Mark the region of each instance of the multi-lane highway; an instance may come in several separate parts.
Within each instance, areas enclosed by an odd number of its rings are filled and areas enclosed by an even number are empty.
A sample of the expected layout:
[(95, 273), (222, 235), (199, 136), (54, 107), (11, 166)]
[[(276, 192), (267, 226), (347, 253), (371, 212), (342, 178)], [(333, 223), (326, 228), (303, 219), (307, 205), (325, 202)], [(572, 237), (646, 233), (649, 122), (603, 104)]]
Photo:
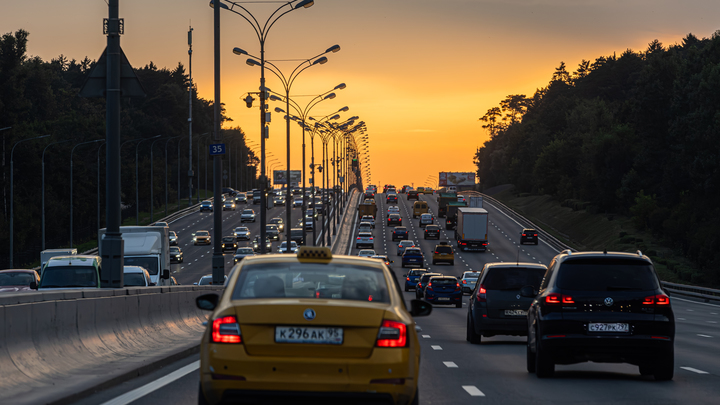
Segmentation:
[[(201, 277), (212, 273), (212, 265), (211, 260), (213, 252), (213, 245), (194, 245), (192, 239), (192, 233), (201, 230), (207, 230), (213, 234), (213, 212), (195, 212), (169, 223), (170, 230), (178, 234), (178, 246), (183, 250), (184, 263), (172, 264), (171, 271), (180, 284), (186, 285), (198, 282)], [(234, 211), (223, 211), (223, 235), (232, 235), (233, 230), (239, 226), (246, 226), (251, 232), (251, 239), (246, 241), (238, 241), (238, 247), (252, 246), (252, 239), (260, 233), (260, 205), (248, 204), (237, 204)], [(289, 234), (289, 229), (297, 226), (302, 214), (301, 208), (293, 208), (292, 213), (293, 224), (285, 224), (285, 232), (280, 234), (280, 241), (272, 241), (272, 252), (275, 253), (278, 246)], [(286, 221), (286, 210), (284, 205), (267, 210), (267, 219), (279, 217)], [(253, 209), (256, 213), (256, 222), (247, 222), (241, 223), (240, 219), (243, 209)], [(227, 251), (224, 255), (226, 266), (226, 274), (228, 274), (233, 265), (234, 252)], [(322, 214), (317, 221), (317, 236), (319, 237), (322, 229), (320, 223), (323, 219)], [(307, 234), (308, 240), (312, 239), (313, 231), (309, 230)]]
[[(720, 306), (690, 301), (674, 296), (672, 302), (677, 322), (675, 350), (675, 378), (668, 382), (656, 382), (651, 378), (641, 377), (635, 365), (587, 363), (556, 367), (555, 378), (541, 380), (525, 370), (525, 337), (497, 336), (484, 339), (482, 345), (472, 345), (465, 340), (467, 308), (467, 299), (462, 308), (436, 306), (430, 317), (418, 318), (422, 349), (420, 380), (420, 404), (504, 403), (511, 404), (541, 403), (644, 404), (720, 404)], [(484, 207), (490, 212), (489, 250), (485, 253), (455, 251), (455, 265), (431, 265), (431, 253), (438, 241), (425, 240), (417, 219), (412, 219), (410, 202), (401, 194), (399, 199), (400, 213), (412, 239), (421, 247), (426, 258), (426, 268), (449, 275), (460, 276), (465, 270), (480, 270), (485, 263), (525, 261), (547, 264), (557, 252), (541, 240), (539, 245), (518, 245), (521, 225), (487, 202)], [(156, 372), (86, 398), (81, 404), (96, 404), (114, 400), (113, 404), (196, 404), (198, 383), (197, 355)], [(178, 267), (176, 276), (182, 283), (191, 283), (210, 271), (209, 248), (193, 247), (189, 241), (191, 230), (208, 228), (210, 222), (208, 214), (195, 214), (171, 224), (171, 229), (181, 232), (181, 246), (186, 248), (186, 263)], [(400, 268), (400, 259), (396, 254), (397, 243), (391, 240), (392, 229), (386, 226), (387, 205), (383, 194), (377, 194), (378, 216), (374, 232), (376, 253), (388, 255), (399, 282), (403, 284), (405, 269)], [(224, 220), (228, 230), (239, 222), (239, 211), (224, 213)], [(432, 212), (437, 212), (437, 203), (434, 195), (425, 195), (420, 198), (428, 202)], [(279, 216), (283, 212), (281, 208), (270, 210), (269, 217)], [(450, 240), (453, 231), (443, 231), (441, 240)], [(415, 291), (405, 292), (406, 301), (415, 298)], [(354, 246), (349, 254), (358, 254)]]

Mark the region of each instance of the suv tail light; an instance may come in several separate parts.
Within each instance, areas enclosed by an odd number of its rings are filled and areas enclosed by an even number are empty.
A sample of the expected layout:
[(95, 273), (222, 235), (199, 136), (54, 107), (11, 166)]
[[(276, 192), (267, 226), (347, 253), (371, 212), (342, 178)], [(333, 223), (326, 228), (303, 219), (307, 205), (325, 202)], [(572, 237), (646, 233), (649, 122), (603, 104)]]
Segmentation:
[[(455, 291), (457, 291), (461, 290), (460, 284), (458, 283), (456, 283), (456, 286)], [(464, 279), (463, 282), (464, 283), (465, 283)]]
[(407, 343), (407, 327), (404, 323), (388, 320), (383, 320), (382, 324), (379, 330), (376, 343), (376, 347), (406, 347)]
[(476, 298), (478, 302), (487, 302), (487, 298), (486, 293), (487, 291), (485, 287), (481, 284), (478, 288), (477, 298), (476, 296)]
[(575, 304), (575, 302), (571, 296), (562, 294), (555, 293), (551, 293), (545, 297), (545, 304), (550, 305), (560, 305)]
[(664, 294), (659, 294), (657, 295), (645, 297), (643, 301), (643, 305), (652, 306), (670, 306), (670, 300), (668, 296)]
[(239, 326), (237, 319), (233, 316), (226, 316), (213, 320), (212, 329), (211, 341), (217, 343), (242, 343), (242, 339)]

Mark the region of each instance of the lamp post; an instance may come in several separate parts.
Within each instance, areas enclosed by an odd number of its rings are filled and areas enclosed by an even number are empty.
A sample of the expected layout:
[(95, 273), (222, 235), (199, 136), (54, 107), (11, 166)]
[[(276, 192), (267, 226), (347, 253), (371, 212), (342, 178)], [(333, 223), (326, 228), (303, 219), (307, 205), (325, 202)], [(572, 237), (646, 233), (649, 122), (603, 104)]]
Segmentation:
[(59, 141), (48, 144), (43, 150), (41, 161), (42, 172), (41, 179), (42, 177), (41, 194), (42, 205), (41, 212), (41, 231), (42, 237), (41, 246), (41, 250), (45, 250), (45, 187), (45, 169), (44, 156), (47, 149), (51, 146), (57, 144), (71, 141), (71, 139), (67, 140)]
[[(210, 135), (210, 133), (203, 133), (197, 137), (198, 142), (197, 145), (197, 169), (198, 167), (197, 174), (197, 190), (196, 203), (199, 203), (199, 198), (200, 192), (199, 194), (200, 184), (200, 139)], [(205, 165), (206, 180), (205, 181), (205, 193), (204, 198), (207, 198), (207, 153), (205, 159), (206, 164)], [(179, 173), (179, 166), (178, 168), (178, 175)]]
[[(233, 6), (228, 6), (217, 0), (212, 0), (210, 4), (212, 7), (216, 1), (220, 7), (228, 10), (238, 15), (247, 21), (252, 27), (256, 34), (260, 44), (260, 65), (261, 69), (260, 86), (260, 107), (261, 129), (260, 133), (261, 143), (261, 178), (266, 185), (265, 160), (265, 140), (267, 128), (266, 125), (266, 108), (265, 103), (266, 99), (265, 74), (265, 45), (269, 31), (279, 18), (292, 11), (302, 8), (309, 8), (314, 4), (314, 0), (293, 0), (285, 2), (273, 12), (263, 25), (242, 5), (238, 2), (226, 1)], [(260, 230), (260, 240), (264, 241), (266, 237), (267, 205), (265, 198), (265, 192), (261, 193)], [(266, 253), (266, 247), (264, 242), (260, 244), (260, 254)], [(241, 10), (236, 12), (235, 8)], [(282, 11), (285, 8), (289, 9)]]
[(99, 235), (99, 229), (101, 229), (100, 208), (100, 152), (105, 144), (106, 146), (106, 141), (98, 147), (97, 154), (97, 192), (96, 190), (97, 196), (97, 219), (98, 237)]
[[(272, 67), (267, 67), (267, 69), (277, 76), (282, 83), (285, 91), (286, 113), (285, 117), (286, 123), (286, 147), (287, 151), (286, 184), (286, 220), (289, 227), (292, 222), (292, 201), (290, 155), (290, 117), (289, 113), (290, 107), (290, 90), (297, 77), (305, 70), (315, 65), (327, 63), (328, 59), (323, 55), (332, 52), (334, 53), (340, 50), (340, 45), (334, 45), (322, 53), (307, 59), (301, 63), (286, 77), (278, 67), (271, 62), (267, 61), (265, 62)], [(239, 48), (234, 48), (233, 52), (238, 55), (246, 54), (256, 59), (247, 59), (246, 63), (251, 66), (260, 66), (260, 62), (256, 61), (257, 57), (248, 54), (243, 50)], [(288, 242), (286, 245), (286, 253), (291, 253), (291, 246)]]
[[(174, 137), (168, 138), (165, 144), (165, 216), (169, 215), (168, 214), (168, 205), (169, 201), (168, 185), (168, 144), (170, 140), (175, 139), (182, 135), (179, 135)], [(189, 200), (189, 204), (192, 205), (192, 192), (191, 190)], [(180, 161), (178, 158), (178, 168), (180, 165)], [(180, 201), (178, 198), (178, 209), (179, 207)], [(192, 145), (190, 143), (190, 149), (192, 149)], [(191, 157), (189, 165), (191, 166)], [(179, 182), (179, 175), (178, 177), (178, 184)], [(179, 183), (178, 185), (178, 192), (179, 190)], [(190, 180), (190, 184), (192, 183)], [(180, 144), (180, 142), (177, 143)]]
[(156, 140), (151, 143), (150, 152), (150, 162), (151, 166), (150, 175), (150, 210), (151, 218), (150, 223), (154, 222), (154, 162), (153, 155), (154, 145), (157, 141), (168, 139), (166, 138), (162, 138)]
[(136, 148), (136, 161), (135, 180), (135, 184), (136, 206), (136, 225), (139, 225), (139, 179), (138, 177), (139, 147), (142, 142), (148, 140), (155, 139), (161, 136), (161, 134), (159, 134), (150, 138), (142, 139), (137, 143)]
[[(10, 232), (10, 253), (9, 268), (14, 268), (14, 262), (13, 252), (14, 248), (13, 246), (14, 238), (14, 153), (15, 147), (22, 142), (48, 137), (52, 135), (47, 134), (41, 136), (25, 139), (16, 142), (11, 150), (10, 168), (11, 178), (11, 183), (10, 190), (11, 188), (10, 199), (10, 224), (9, 228)], [(12, 127), (7, 127), (2, 130), (11, 128)]]
[(71, 151), (70, 164), (70, 243), (69, 247), (72, 248), (73, 246), (73, 158), (74, 150), (78, 147), (82, 145), (99, 142), (105, 142), (105, 139), (91, 140), (93, 141), (82, 142), (75, 145)]

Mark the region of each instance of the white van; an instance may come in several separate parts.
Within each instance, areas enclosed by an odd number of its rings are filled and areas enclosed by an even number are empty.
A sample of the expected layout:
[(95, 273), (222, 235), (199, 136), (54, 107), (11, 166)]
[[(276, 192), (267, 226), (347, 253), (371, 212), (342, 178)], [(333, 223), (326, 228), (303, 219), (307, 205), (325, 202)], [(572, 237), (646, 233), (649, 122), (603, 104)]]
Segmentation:
[(100, 288), (101, 257), (96, 255), (72, 255), (70, 256), (57, 256), (49, 259), (41, 271), (41, 279), (37, 290), (60, 289), (83, 289)]

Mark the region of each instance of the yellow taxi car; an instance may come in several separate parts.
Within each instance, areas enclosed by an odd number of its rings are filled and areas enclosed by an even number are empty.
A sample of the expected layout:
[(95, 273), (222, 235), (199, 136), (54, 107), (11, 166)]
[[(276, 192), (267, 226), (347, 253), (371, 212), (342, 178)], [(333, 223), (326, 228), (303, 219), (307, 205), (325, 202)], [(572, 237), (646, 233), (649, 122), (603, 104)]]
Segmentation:
[(194, 245), (203, 244), (211, 244), (211, 236), (208, 230), (202, 230), (201, 231), (197, 231), (192, 235), (193, 237), (193, 241)]
[(432, 263), (434, 265), (440, 262), (444, 262), (454, 265), (454, 252), (452, 247), (449, 242), (444, 241), (437, 244), (433, 252)]
[(235, 403), (241, 401), (287, 401), (291, 404), (299, 397), (306, 401), (315, 399), (332, 403), (364, 401), (373, 403), (418, 404), (418, 380), (420, 348), (412, 316), (427, 316), (432, 310), (431, 304), (418, 300), (412, 300), (411, 311), (407, 310), (398, 283), (387, 266), (380, 260), (351, 256), (333, 256), (328, 247), (301, 247), (296, 255), (275, 255), (247, 257), (233, 268), (222, 296), (207, 294), (196, 299), (198, 308), (213, 311), (201, 342), (199, 404)]

